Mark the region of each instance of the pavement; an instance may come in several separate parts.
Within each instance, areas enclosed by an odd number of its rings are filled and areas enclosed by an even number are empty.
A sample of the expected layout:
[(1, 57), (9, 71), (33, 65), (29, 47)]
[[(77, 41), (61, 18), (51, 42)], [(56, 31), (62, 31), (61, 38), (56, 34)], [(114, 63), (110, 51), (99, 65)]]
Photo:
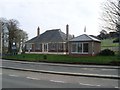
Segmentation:
[(28, 64), (29, 62), (29, 64), (42, 65), (56, 66), (72, 67), (77, 67), (82, 68), (86, 67), (87, 68), (105, 68), (108, 69), (106, 68), (111, 69), (120, 69), (120, 66), (116, 66), (102, 65), (85, 65), (71, 64), (64, 64), (58, 63), (60, 64), (56, 63), (49, 63), (39, 62), (41, 63), (37, 62), (31, 62), (25, 61), (11, 60), (7, 60), (3, 59), (0, 61), (4, 61), (2, 60), (7, 61), (16, 62), (24, 64)]
[[(6, 60), (2, 60), (2, 68), (7, 69), (19, 70), (23, 71), (38, 72), (43, 73), (56, 74), (63, 75), (76, 76), (91, 77), (103, 78), (116, 79), (120, 79), (120, 76), (118, 75), (119, 69), (120, 67), (118, 66), (110, 66), (94, 65), (76, 65), (66, 64), (62, 64), (46, 63), (42, 63), (32, 62), (16, 61)], [(91, 69), (92, 67), (92, 71)]]

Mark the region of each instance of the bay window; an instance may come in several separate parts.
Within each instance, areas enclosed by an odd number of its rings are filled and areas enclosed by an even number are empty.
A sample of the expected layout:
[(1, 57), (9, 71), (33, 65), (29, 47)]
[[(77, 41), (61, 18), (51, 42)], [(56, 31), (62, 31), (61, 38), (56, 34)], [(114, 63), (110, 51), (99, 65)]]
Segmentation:
[(82, 54), (87, 53), (88, 53), (89, 50), (88, 47), (89, 46), (88, 43), (78, 42), (74, 42), (76, 43), (72, 43), (71, 52), (74, 53), (84, 53)]

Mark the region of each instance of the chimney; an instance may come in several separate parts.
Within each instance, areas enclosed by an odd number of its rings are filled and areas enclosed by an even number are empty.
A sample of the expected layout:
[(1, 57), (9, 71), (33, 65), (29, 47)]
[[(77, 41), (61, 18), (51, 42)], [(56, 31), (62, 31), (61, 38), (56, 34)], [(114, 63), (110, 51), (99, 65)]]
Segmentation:
[(69, 42), (68, 44), (69, 38), (69, 25), (67, 23), (66, 28), (66, 54), (68, 54), (69, 50)]
[(74, 36), (74, 34), (72, 38), (76, 37)]
[(66, 28), (66, 39), (68, 42), (69, 38), (69, 25), (67, 23)]
[(41, 35), (40, 34), (40, 29), (38, 25), (37, 32), (37, 36)]

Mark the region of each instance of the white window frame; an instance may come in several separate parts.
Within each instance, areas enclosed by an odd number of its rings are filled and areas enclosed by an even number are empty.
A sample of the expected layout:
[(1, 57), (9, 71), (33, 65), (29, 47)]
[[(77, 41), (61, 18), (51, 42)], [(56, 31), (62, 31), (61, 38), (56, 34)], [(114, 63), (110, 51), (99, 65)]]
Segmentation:
[[(71, 43), (71, 53), (76, 54), (88, 54), (89, 52), (89, 43), (87, 42), (73, 42), (75, 43)], [(83, 51), (84, 47), (83, 45), (86, 43), (88, 44), (88, 52), (83, 52), (84, 50)], [(78, 49), (77, 51), (78, 47), (79, 44), (82, 44), (82, 52), (78, 52)], [(73, 52), (72, 48), (73, 50), (72, 45), (75, 44), (76, 44), (76, 45), (75, 49), (76, 48), (75, 52)]]

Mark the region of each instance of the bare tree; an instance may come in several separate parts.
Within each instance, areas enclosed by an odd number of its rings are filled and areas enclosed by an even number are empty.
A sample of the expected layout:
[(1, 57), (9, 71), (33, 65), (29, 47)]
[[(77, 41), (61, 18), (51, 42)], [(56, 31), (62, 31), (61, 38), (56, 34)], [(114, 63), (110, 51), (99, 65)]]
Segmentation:
[(28, 39), (28, 34), (24, 31), (20, 29), (18, 29), (15, 33), (17, 37), (16, 38), (16, 42), (17, 46), (15, 47), (17, 47), (19, 52), (22, 52), (25, 45), (25, 43)]
[(103, 4), (102, 9), (103, 11), (101, 20), (102, 20), (103, 25), (102, 26), (102, 30), (111, 31), (119, 31), (118, 28), (119, 26), (120, 28), (120, 21), (119, 23), (120, 13), (119, 0), (105, 0), (107, 1)]
[(119, 36), (119, 56), (120, 54), (120, 0), (105, 0), (107, 1), (103, 4), (102, 5), (102, 9), (103, 11), (101, 20), (102, 20), (103, 25), (102, 26), (102, 30), (111, 31), (117, 32)]

